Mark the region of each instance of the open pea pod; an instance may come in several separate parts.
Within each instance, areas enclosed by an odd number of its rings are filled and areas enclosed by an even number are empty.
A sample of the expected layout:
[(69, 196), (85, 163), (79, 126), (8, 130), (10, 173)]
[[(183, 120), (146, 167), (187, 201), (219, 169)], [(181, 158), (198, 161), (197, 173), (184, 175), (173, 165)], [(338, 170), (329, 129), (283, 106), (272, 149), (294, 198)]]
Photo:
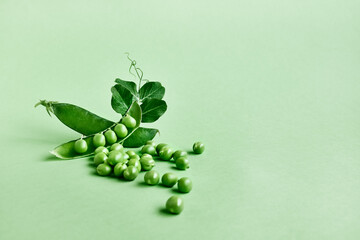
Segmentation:
[[(94, 154), (94, 150), (97, 148), (93, 145), (93, 136), (96, 134), (92, 134), (92, 135), (83, 138), (87, 143), (88, 146), (88, 150), (84, 153), (78, 154), (80, 153), (75, 152), (74, 147), (75, 142), (79, 139), (77, 139), (60, 145), (50, 152), (51, 153), (57, 157), (63, 159), (72, 159), (90, 156)], [(117, 143), (122, 143), (128, 138), (139, 128), (141, 122), (142, 112), (141, 114), (141, 109), (138, 103), (139, 102), (133, 102), (132, 104), (126, 113), (133, 117), (136, 121), (136, 125), (135, 128), (131, 129), (131, 130), (125, 138), (119, 139), (118, 139)], [(107, 128), (112, 128), (117, 124), (113, 124)], [(106, 128), (99, 131), (100, 132), (106, 129)]]
[(42, 100), (34, 106), (34, 107), (41, 105), (45, 107), (49, 115), (52, 113), (63, 123), (70, 128), (77, 132), (87, 136), (90, 135), (95, 134), (112, 126), (115, 123), (99, 116), (87, 110), (72, 104), (55, 102), (56, 101), (50, 101)]

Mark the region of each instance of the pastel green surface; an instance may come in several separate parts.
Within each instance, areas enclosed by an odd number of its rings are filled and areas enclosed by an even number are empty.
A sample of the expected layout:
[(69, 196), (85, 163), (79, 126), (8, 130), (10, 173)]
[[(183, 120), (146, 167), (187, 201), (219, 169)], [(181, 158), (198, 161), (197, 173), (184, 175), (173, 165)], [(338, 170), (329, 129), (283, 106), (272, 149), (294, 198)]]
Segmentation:
[[(355, 0), (285, 1), (216, 1), (84, 1), (39, 1), (1, 0), (0, 5), (0, 108), (1, 152), (6, 154), (1, 158), (0, 179), (0, 239), (113, 239), (121, 237), (128, 239), (170, 239), (318, 240), (359, 239), (360, 199), (360, 112), (360, 44), (360, 2)], [(186, 171), (176, 171), (171, 163), (158, 161), (154, 169), (162, 174), (169, 171), (192, 178), (193, 188), (190, 193), (181, 195), (185, 202), (184, 211), (177, 217), (164, 212), (165, 201), (172, 195), (180, 194), (161, 186), (150, 187), (143, 184), (143, 173), (133, 182), (97, 176), (90, 159), (54, 160), (48, 152), (56, 146), (80, 136), (40, 109), (32, 106), (41, 99), (73, 103), (115, 122), (120, 119), (110, 106), (110, 88), (115, 78), (134, 79), (127, 72), (129, 64), (124, 54), (126, 50), (135, 59), (147, 78), (161, 82), (166, 89), (167, 112), (155, 123), (146, 126), (159, 128), (162, 135), (155, 138), (156, 142), (166, 142), (175, 149), (191, 150), (194, 141), (202, 141), (207, 148), (202, 155), (188, 155), (192, 167)]]

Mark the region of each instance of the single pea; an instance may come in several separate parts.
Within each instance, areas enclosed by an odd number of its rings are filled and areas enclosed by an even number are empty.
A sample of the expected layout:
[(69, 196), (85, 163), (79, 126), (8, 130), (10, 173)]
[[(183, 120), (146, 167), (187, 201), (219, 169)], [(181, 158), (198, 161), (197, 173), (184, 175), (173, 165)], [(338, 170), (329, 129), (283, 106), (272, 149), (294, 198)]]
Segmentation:
[(124, 174), (123, 173), (127, 167), (128, 166), (124, 163), (117, 163), (114, 168), (114, 175), (118, 177), (120, 177)]
[(142, 170), (147, 171), (152, 169), (155, 165), (155, 161), (151, 158), (150, 158), (144, 157), (146, 158), (141, 158), (140, 161)]
[(140, 159), (139, 155), (134, 155), (132, 156), (128, 159), (133, 159), (140, 160)]
[(107, 156), (104, 152), (99, 152), (101, 153), (97, 153), (94, 158), (94, 164), (97, 166), (98, 165), (106, 162), (108, 157)]
[(105, 176), (110, 174), (112, 169), (111, 166), (107, 165), (109, 164), (103, 163), (101, 165), (100, 163), (97, 167), (97, 169), (96, 169), (98, 174), (102, 176)]
[(86, 152), (88, 148), (87, 143), (85, 140), (81, 139), (77, 140), (74, 144), (74, 150), (78, 153), (82, 153)]
[(166, 146), (167, 147), (163, 147), (160, 151), (159, 155), (161, 159), (166, 160), (170, 160), (174, 152), (173, 151), (170, 147)]
[(182, 212), (184, 208), (184, 202), (182, 198), (174, 195), (169, 198), (166, 203), (166, 208), (170, 213), (174, 214), (178, 214)]
[(102, 133), (98, 133), (94, 135), (93, 139), (93, 143), (95, 147), (105, 146), (106, 145), (106, 141), (105, 137)]
[(137, 156), (137, 155), (134, 151), (130, 150), (129, 150), (125, 152), (129, 155), (130, 159), (132, 156)]
[(141, 148), (141, 153), (144, 153), (142, 154), (146, 153), (152, 155), (156, 155), (156, 150), (154, 146), (150, 145), (144, 145), (142, 149)]
[(193, 146), (193, 149), (194, 153), (199, 154), (203, 153), (205, 149), (205, 145), (203, 143), (199, 142), (195, 142)]
[(126, 153), (124, 153), (124, 159), (127, 160), (130, 158), (128, 154)]
[(127, 136), (128, 132), (128, 130), (124, 124), (121, 123), (117, 124), (114, 128), (114, 130), (116, 134), (119, 138), (123, 138)]
[(192, 182), (188, 177), (184, 177), (178, 180), (178, 190), (183, 193), (187, 193), (191, 191), (192, 189)]
[(175, 174), (171, 173), (165, 173), (162, 177), (161, 182), (162, 180), (162, 185), (166, 186), (167, 187), (173, 187), (177, 182), (178, 178)]
[(122, 145), (119, 143), (116, 143), (112, 144), (112, 145), (110, 149), (112, 151), (116, 150), (117, 151), (122, 151), (124, 149)]
[(127, 162), (128, 167), (129, 166), (135, 166), (138, 170), (140, 173), (141, 169), (141, 164), (139, 160), (133, 158), (131, 159)]
[(175, 160), (181, 157), (185, 157), (185, 159), (188, 155), (187, 152), (180, 150), (176, 150), (178, 151), (175, 151), (173, 155), (173, 159)]
[(185, 169), (189, 168), (189, 161), (188, 159), (184, 157), (179, 157), (181, 158), (178, 158), (175, 162), (177, 168), (181, 170), (187, 170)]
[(100, 146), (101, 147), (97, 147), (94, 152), (96, 156), (97, 152), (98, 153), (102, 152), (106, 154), (106, 156), (109, 152), (109, 151), (106, 147)]
[(116, 142), (117, 141), (117, 137), (115, 132), (112, 130), (110, 129), (106, 131), (104, 135), (105, 135), (106, 141), (107, 142), (110, 144), (112, 144)]
[(138, 176), (139, 172), (137, 168), (138, 167), (133, 166), (129, 166), (124, 170), (123, 175), (125, 179), (131, 181), (133, 180)]
[(135, 128), (136, 124), (136, 120), (132, 117), (129, 115), (125, 115), (127, 116), (123, 117), (122, 122), (127, 128)]
[(151, 158), (152, 159), (153, 158), (152, 155), (148, 154), (149, 153), (145, 153), (141, 155), (141, 159), (142, 158), (144, 157), (145, 158)]
[(159, 173), (157, 171), (151, 170), (152, 171), (148, 171), (144, 176), (144, 181), (149, 185), (155, 185), (159, 183), (160, 177)]
[(155, 147), (156, 147), (156, 143), (152, 140), (150, 140), (146, 142), (146, 145), (151, 145)]
[(125, 162), (126, 160), (124, 158), (124, 154), (122, 152), (118, 151), (111, 151), (109, 154), (107, 161), (109, 164), (114, 166), (115, 165), (120, 162)]
[(156, 148), (157, 153), (159, 154), (161, 149), (166, 146), (168, 146), (168, 144), (162, 143), (161, 143), (157, 145)]

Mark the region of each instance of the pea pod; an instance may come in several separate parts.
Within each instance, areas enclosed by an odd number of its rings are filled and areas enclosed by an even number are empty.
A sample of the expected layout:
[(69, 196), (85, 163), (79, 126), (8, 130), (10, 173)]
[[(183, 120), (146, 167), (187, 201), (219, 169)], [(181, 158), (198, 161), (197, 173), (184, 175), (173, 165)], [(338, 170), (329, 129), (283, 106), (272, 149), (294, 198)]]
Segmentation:
[(129, 148), (140, 147), (146, 144), (147, 141), (152, 140), (159, 131), (158, 129), (140, 127), (136, 129), (137, 130), (123, 142), (123, 146)]
[(64, 103), (60, 103), (53, 101), (42, 100), (34, 106), (36, 107), (42, 104), (46, 109), (46, 110), (51, 117), (51, 112), (63, 123), (70, 128), (77, 132), (87, 136), (97, 133), (106, 129), (112, 126), (115, 123), (99, 116), (87, 110), (72, 104)]
[[(91, 135), (83, 138), (87, 143), (88, 147), (87, 151), (85, 153), (81, 153), (81, 154), (75, 152), (74, 147), (74, 145), (77, 139), (60, 145), (50, 152), (57, 157), (63, 159), (73, 159), (83, 157), (85, 157), (93, 155), (96, 148), (93, 144), (93, 138), (95, 134)], [(130, 131), (126, 137), (116, 142), (121, 143), (122, 143), (128, 138), (139, 128), (141, 120), (142, 112), (141, 114), (141, 109), (138, 103), (139, 102), (133, 102), (129, 109), (128, 108), (127, 114), (128, 114), (133, 117), (136, 121), (136, 126)], [(104, 130), (106, 129), (102, 129), (100, 132)]]

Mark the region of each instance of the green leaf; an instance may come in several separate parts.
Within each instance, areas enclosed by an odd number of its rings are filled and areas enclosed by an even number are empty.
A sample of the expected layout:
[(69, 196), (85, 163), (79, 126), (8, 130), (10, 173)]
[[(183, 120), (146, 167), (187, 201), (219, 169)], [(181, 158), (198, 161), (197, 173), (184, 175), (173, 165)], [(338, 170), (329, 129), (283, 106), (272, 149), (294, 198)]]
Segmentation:
[(123, 87), (130, 91), (131, 94), (135, 97), (139, 96), (138, 95), (138, 93), (136, 87), (136, 83), (135, 83), (131, 81), (126, 81), (118, 78), (114, 81)]
[[(87, 142), (88, 148), (88, 150), (84, 153), (80, 154), (75, 152), (74, 149), (74, 145), (75, 143), (78, 139), (62, 144), (56, 147), (51, 153), (57, 157), (61, 159), (73, 159), (85, 157), (93, 155), (96, 148), (93, 144), (93, 136), (95, 135), (91, 135), (84, 138), (83, 139)], [(136, 121), (137, 123), (134, 129), (131, 130), (125, 138), (119, 139), (118, 139), (117, 143), (123, 143), (128, 138), (139, 128), (141, 120), (142, 115), (141, 113), (141, 109), (138, 103), (134, 102), (131, 106), (126, 113), (133, 117)], [(110, 127), (113, 128), (114, 126)]]
[(121, 85), (119, 84), (117, 84), (111, 88), (112, 95), (111, 104), (113, 109), (117, 112), (123, 115), (131, 105), (133, 101), (134, 96), (132, 95), (130, 91)]
[(152, 98), (161, 100), (163, 97), (165, 93), (165, 89), (161, 84), (160, 82), (147, 82), (147, 83), (143, 85), (140, 89), (139, 93), (140, 97), (140, 100), (144, 100), (148, 98)]
[(129, 148), (133, 148), (140, 147), (146, 144), (147, 141), (152, 140), (159, 131), (156, 129), (139, 127), (131, 136), (124, 141), (123, 146)]
[(157, 99), (156, 99), (149, 98), (145, 99), (141, 105), (142, 113), (142, 122), (146, 123), (150, 123), (155, 121), (161, 117), (165, 112), (167, 109), (167, 105), (165, 101)]

